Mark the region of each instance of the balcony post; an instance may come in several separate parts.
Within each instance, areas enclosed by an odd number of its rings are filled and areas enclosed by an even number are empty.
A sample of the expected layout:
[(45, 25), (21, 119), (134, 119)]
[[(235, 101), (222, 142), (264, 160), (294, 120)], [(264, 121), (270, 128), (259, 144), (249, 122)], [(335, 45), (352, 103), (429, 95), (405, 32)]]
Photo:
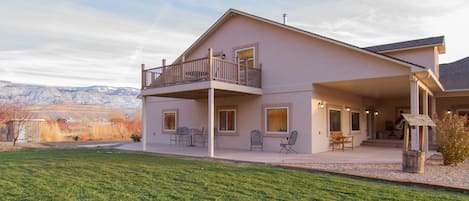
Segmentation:
[(147, 100), (146, 96), (142, 96), (142, 132), (142, 149), (143, 151), (147, 151), (147, 141), (148, 143), (147, 134)]
[[(419, 99), (419, 88), (418, 83), (419, 81), (413, 76), (415, 75), (411, 75), (410, 82), (410, 106), (411, 114), (412, 114), (416, 115), (420, 113), (419, 108), (420, 108)], [(411, 150), (420, 151), (420, 143), (419, 145), (420, 139), (420, 131), (418, 127), (415, 127), (411, 129), (411, 134), (410, 132), (411, 138)]]
[(240, 72), (241, 72), (240, 69), (240, 59), (238, 58), (236, 58), (237, 66), (237, 83), (240, 84), (241, 84), (241, 82), (240, 75), (241, 77)]
[(209, 57), (209, 79), (212, 80), (213, 80), (214, 76), (213, 78), (213, 49), (211, 48), (208, 49), (209, 54), (208, 59)]
[(142, 75), (141, 80), (141, 89), (144, 89), (146, 86), (146, 77), (145, 68), (145, 64), (141, 64), (141, 77)]

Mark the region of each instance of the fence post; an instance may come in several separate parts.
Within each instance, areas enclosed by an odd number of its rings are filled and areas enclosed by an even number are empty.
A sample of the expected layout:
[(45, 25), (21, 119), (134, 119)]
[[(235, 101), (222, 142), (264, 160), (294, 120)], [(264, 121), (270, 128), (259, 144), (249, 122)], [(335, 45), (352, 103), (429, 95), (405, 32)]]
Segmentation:
[(213, 74), (213, 49), (211, 48), (208, 49), (209, 53), (209, 79), (212, 80), (214, 79)]

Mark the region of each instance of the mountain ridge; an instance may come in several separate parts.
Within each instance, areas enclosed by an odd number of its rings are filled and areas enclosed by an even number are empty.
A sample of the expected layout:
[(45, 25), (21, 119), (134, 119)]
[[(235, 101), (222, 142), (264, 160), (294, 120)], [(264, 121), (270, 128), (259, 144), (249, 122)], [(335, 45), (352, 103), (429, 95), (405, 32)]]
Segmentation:
[(6, 102), (11, 101), (26, 105), (43, 105), (66, 104), (91, 105), (101, 105), (122, 110), (127, 114), (133, 113), (137, 107), (141, 106), (141, 101), (136, 97), (140, 94), (140, 89), (129, 87), (120, 87), (97, 85), (82, 87), (54, 86), (49, 86), (30, 84), (23, 84), (0, 80), (0, 102)]

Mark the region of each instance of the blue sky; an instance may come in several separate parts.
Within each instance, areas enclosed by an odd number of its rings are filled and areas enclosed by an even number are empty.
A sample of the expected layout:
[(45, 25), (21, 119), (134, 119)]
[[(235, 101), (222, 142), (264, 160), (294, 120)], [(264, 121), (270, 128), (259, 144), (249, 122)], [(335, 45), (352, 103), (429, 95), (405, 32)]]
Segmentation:
[(450, 62), (469, 56), (467, 48), (469, 41), (469, 29), (466, 21), (469, 17), (469, 3), (464, 0), (442, 1), (431, 0), (419, 1), (396, 0), (392, 1), (364, 0), (290, 1), (224, 1), (194, 0), (180, 1), (76, 0), (63, 1), (45, 0), (28, 1), (16, 0), (3, 0), (0, 4), (0, 79), (14, 82), (49, 85), (74, 86), (103, 85), (139, 87), (140, 64), (144, 63), (148, 66), (158, 66), (163, 58), (173, 60), (184, 50), (229, 8), (234, 8), (280, 22), (282, 13), (288, 13), (288, 24), (316, 33), (359, 46), (367, 46), (440, 35), (446, 35), (447, 54), (440, 56), (440, 63)]

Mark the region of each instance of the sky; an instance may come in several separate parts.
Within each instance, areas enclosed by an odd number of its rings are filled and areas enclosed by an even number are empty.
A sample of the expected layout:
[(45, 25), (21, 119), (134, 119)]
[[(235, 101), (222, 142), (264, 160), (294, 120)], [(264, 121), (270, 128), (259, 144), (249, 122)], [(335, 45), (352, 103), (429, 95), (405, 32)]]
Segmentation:
[(0, 0), (0, 80), (22, 83), (61, 86), (80, 86), (103, 85), (140, 88), (141, 64), (145, 63), (147, 67), (160, 67), (162, 58), (172, 62), (222, 15), (230, 8), (236, 9), (269, 19), (281, 22), (283, 13), (288, 13), (288, 24), (315, 33), (362, 47), (422, 38), (444, 35), (446, 44), (446, 54), (440, 55), (440, 63), (447, 63), (469, 56), (469, 1), (463, 0), (442, 1), (438, 0), (310, 0), (301, 1), (269, 0), (264, 1), (242, 0), (235, 1), (197, 0), (61, 0)]

